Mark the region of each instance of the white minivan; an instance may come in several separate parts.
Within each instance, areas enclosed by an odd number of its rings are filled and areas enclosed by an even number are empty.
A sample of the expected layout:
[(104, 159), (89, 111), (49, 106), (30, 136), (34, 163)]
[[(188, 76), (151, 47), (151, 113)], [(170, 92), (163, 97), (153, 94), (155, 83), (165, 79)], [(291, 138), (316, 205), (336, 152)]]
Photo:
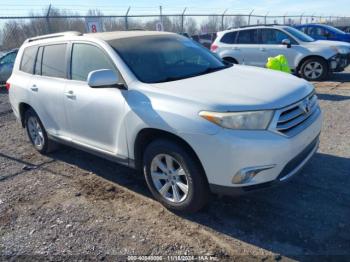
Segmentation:
[(317, 150), (322, 121), (322, 115), (313, 86), (306, 81), (284, 73), (254, 67), (226, 64), (206, 49), (188, 38), (171, 33), (140, 31), (88, 34), (70, 32), (44, 36), (28, 39), (19, 50), (12, 75), (7, 83), (13, 112), (26, 129), (30, 140), (39, 152), (47, 153), (59, 143), (70, 145), (142, 171), (153, 196), (172, 211), (195, 212), (206, 205), (210, 191), (217, 194), (239, 194), (286, 181), (297, 173), (307, 162)]

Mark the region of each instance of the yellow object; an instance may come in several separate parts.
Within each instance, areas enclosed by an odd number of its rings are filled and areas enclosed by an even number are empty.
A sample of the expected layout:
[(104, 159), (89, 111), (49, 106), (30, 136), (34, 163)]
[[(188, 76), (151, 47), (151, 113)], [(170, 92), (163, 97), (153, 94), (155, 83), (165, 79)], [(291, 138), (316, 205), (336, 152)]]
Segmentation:
[(266, 66), (269, 69), (285, 72), (287, 73), (291, 73), (291, 70), (288, 64), (288, 62), (287, 58), (283, 55), (279, 55), (275, 57), (269, 57)]

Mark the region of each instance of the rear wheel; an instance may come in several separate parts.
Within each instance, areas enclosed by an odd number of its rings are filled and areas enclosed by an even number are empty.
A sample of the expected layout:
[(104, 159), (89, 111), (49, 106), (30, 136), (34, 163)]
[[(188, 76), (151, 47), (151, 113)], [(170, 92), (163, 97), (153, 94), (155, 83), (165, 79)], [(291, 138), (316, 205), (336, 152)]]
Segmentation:
[(38, 151), (43, 154), (48, 153), (52, 151), (57, 148), (57, 144), (53, 141), (49, 140), (45, 129), (41, 121), (36, 113), (32, 109), (28, 109), (25, 113), (25, 125), (28, 136), (31, 142), (37, 151)]
[(309, 81), (321, 81), (325, 79), (328, 75), (328, 66), (326, 61), (320, 58), (310, 58), (305, 61), (301, 66), (300, 71), (301, 76), (305, 79)]
[(223, 58), (224, 61), (229, 63), (232, 64), (238, 64), (237, 60), (233, 59), (235, 58), (230, 57), (227, 57)]
[(158, 140), (151, 143), (145, 150), (143, 159), (143, 165), (145, 177), (149, 188), (154, 197), (167, 208), (173, 211), (186, 212), (195, 212), (204, 207), (208, 200), (209, 194), (209, 188), (201, 167), (197, 160), (184, 148), (176, 143), (166, 140)]

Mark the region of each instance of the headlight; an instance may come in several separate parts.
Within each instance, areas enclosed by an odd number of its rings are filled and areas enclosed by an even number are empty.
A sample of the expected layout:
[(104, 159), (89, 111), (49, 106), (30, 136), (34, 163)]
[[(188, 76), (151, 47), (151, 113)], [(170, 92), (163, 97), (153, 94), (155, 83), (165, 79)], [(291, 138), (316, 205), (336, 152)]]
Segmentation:
[(350, 49), (346, 47), (341, 46), (339, 47), (335, 46), (331, 47), (337, 52), (342, 55), (350, 53)]
[(220, 126), (224, 128), (232, 129), (245, 130), (262, 130), (267, 129), (268, 125), (269, 125), (275, 111), (262, 111), (240, 112), (224, 112), (226, 113), (218, 112), (213, 112), (203, 111), (198, 114), (207, 120)]

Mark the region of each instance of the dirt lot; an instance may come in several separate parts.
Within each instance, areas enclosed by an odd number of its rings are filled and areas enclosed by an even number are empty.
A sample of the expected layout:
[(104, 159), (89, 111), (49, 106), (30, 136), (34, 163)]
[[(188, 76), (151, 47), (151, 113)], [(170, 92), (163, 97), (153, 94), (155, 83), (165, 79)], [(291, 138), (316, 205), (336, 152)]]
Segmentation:
[(302, 173), (291, 182), (281, 187), (238, 198), (213, 198), (207, 209), (195, 215), (181, 217), (169, 212), (151, 198), (143, 179), (132, 170), (74, 149), (64, 148), (49, 156), (39, 155), (29, 144), (24, 131), (15, 120), (9, 108), (7, 92), (1, 90), (0, 97), (0, 260), (20, 255), (24, 258), (43, 259), (48, 258), (64, 260), (81, 259), (122, 260), (127, 258), (117, 255), (212, 255), (221, 260), (234, 257), (238, 260), (289, 260), (325, 259), (325, 256), (342, 255), (350, 257), (350, 109), (350, 74), (341, 74), (334, 77), (333, 81), (316, 84), (325, 119), (320, 148), (318, 152)]

